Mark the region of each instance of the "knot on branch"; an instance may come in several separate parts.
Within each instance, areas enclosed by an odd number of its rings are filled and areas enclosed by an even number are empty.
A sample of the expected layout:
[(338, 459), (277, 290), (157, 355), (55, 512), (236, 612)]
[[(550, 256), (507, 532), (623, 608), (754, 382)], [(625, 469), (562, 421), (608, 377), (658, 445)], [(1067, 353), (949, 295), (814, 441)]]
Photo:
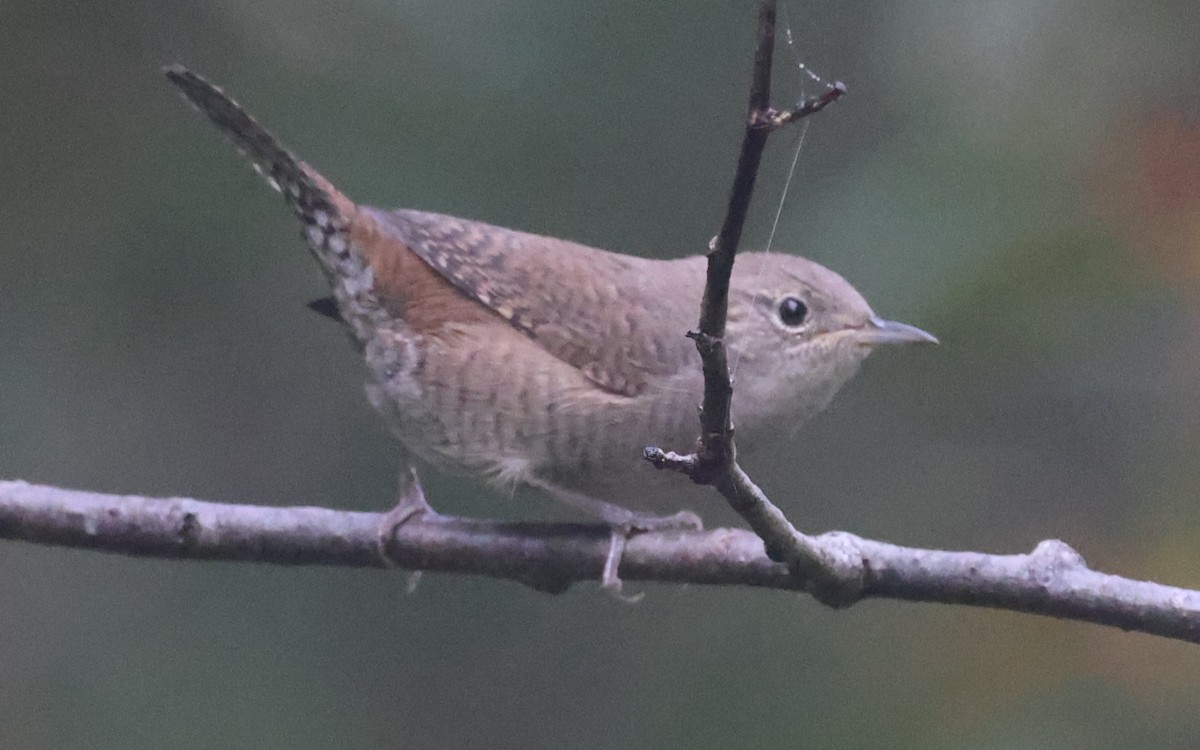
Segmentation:
[(714, 355), (718, 349), (723, 348), (723, 342), (721, 338), (713, 336), (702, 331), (688, 331), (686, 336), (695, 342), (696, 348), (702, 357), (710, 357)]
[(736, 455), (732, 428), (726, 433), (706, 433), (703, 437), (696, 456), (696, 462), (689, 475), (695, 483), (703, 485), (715, 485), (720, 480), (729, 476), (730, 472), (736, 461)]
[(176, 536), (179, 544), (184, 547), (189, 548), (195, 546), (199, 541), (202, 530), (202, 525), (196, 514), (191, 512), (186, 512), (182, 516), (177, 529)]
[(1064, 571), (1087, 568), (1086, 562), (1080, 553), (1063, 541), (1055, 539), (1049, 539), (1039, 543), (1029, 555), (1030, 570), (1041, 584), (1045, 584), (1051, 581)]
[(833, 608), (843, 608), (851, 605), (862, 599), (867, 587), (869, 566), (863, 554), (861, 538), (848, 532), (827, 532), (817, 537), (808, 537), (798, 533), (793, 549), (804, 551), (802, 555), (792, 554), (788, 564), (793, 574), (805, 580), (805, 590), (820, 602)]

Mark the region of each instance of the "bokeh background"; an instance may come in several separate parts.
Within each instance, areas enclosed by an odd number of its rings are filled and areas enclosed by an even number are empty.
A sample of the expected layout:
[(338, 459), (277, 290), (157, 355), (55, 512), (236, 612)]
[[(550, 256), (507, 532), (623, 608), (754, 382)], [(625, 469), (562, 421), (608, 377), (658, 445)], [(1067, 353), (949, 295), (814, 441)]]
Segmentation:
[[(340, 331), (303, 308), (324, 289), (283, 205), (158, 75), (159, 65), (180, 60), (220, 82), (303, 155), (363, 202), (439, 210), (635, 253), (673, 258), (702, 250), (719, 223), (741, 128), (755, 11), (752, 2), (387, 1), (5, 2), (0, 18), (0, 476), (94, 490), (362, 509), (386, 508), (393, 491), (396, 450), (361, 395), (362, 370)], [(1025, 0), (973, 3), (810, 1), (787, 6), (796, 47), (781, 46), (776, 91), (781, 104), (817, 90), (794, 62), (848, 83), (850, 96), (811, 121), (775, 244), (840, 269), (883, 313), (936, 331), (942, 347), (877, 354), (836, 403), (757, 477), (804, 529), (841, 528), (906, 544), (1021, 552), (1047, 536), (1068, 539), (1097, 568), (1200, 588), (1200, 7), (1193, 1)], [(6, 748), (601, 747), (1187, 748), (1200, 744), (1200, 649), (1082, 624), (959, 607), (868, 602), (839, 613), (784, 593), (649, 585), (641, 605), (624, 607), (584, 585), (559, 598), (490, 580), (428, 575), (412, 597), (399, 573), (152, 561), (0, 543), (0, 744)], [(544, 503), (508, 503), (456, 478), (427, 474), (431, 494), (445, 512), (540, 518)], [(797, 138), (775, 138), (746, 244), (763, 245)], [(694, 505), (709, 520), (728, 521), (715, 494)]]

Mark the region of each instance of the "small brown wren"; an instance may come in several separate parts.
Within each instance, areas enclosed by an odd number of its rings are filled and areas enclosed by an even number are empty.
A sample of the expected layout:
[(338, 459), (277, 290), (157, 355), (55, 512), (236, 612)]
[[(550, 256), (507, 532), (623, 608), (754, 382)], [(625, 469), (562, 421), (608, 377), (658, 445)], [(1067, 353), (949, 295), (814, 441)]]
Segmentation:
[[(685, 334), (694, 323), (705, 279), (704, 256), (654, 261), (444, 215), (405, 209), (385, 211), (354, 203), (309, 165), (299, 160), (222, 91), (182, 66), (170, 66), (163, 72), (247, 157), (296, 212), (308, 245), (334, 292), (323, 311), (340, 319), (363, 354), (369, 373), (368, 395), (406, 449), (428, 463), (482, 477), (505, 489), (528, 484), (627, 531), (656, 528), (655, 518), (626, 509), (696, 490), (676, 476), (663, 481), (642, 460), (643, 445), (692, 446), (696, 440), (703, 383), (699, 355)], [(863, 297), (839, 275), (810, 260), (786, 254), (745, 253), (735, 267), (729, 295), (727, 345), (735, 371), (734, 413), (740, 453), (793, 435), (805, 420), (824, 408), (876, 345), (936, 341), (918, 328), (877, 318)], [(616, 581), (614, 563), (605, 581)]]

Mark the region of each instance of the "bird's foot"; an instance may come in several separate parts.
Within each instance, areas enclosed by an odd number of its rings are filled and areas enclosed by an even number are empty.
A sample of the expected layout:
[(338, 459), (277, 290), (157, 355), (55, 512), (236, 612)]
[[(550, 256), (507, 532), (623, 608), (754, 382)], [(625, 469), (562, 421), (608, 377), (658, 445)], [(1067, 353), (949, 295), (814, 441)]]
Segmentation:
[(629, 596), (623, 593), (623, 582), (619, 575), (619, 567), (627, 542), (632, 536), (641, 533), (672, 531), (698, 531), (703, 529), (703, 524), (698, 515), (689, 511), (682, 511), (670, 516), (659, 516), (630, 513), (627, 519), (613, 524), (610, 536), (609, 547), (601, 577), (601, 589), (620, 601), (631, 604), (639, 602), (644, 596), (644, 591)]
[(695, 531), (703, 529), (702, 521), (694, 512), (682, 511), (670, 516), (659, 516), (634, 512), (628, 509), (543, 480), (526, 480), (562, 502), (603, 520), (611, 529), (608, 551), (601, 578), (602, 589), (619, 600), (627, 602), (636, 602), (642, 598), (642, 594), (627, 596), (623, 594), (623, 583), (618, 574), (620, 562), (628, 540), (633, 536), (640, 533), (675, 531)]
[[(401, 526), (423, 517), (432, 517), (437, 515), (427, 501), (421, 484), (414, 470), (410, 468), (401, 473), (398, 502), (393, 508), (381, 516), (377, 529), (378, 552), (386, 567), (392, 568), (399, 567), (388, 551), (388, 547), (394, 539), (396, 532)], [(410, 582), (410, 589), (415, 587), (415, 582)]]
[(620, 564), (627, 541), (634, 532), (632, 530), (613, 527), (609, 539), (609, 547), (601, 577), (601, 589), (616, 600), (629, 604), (638, 603), (644, 596), (644, 591), (629, 596), (623, 593), (624, 583), (618, 573)]

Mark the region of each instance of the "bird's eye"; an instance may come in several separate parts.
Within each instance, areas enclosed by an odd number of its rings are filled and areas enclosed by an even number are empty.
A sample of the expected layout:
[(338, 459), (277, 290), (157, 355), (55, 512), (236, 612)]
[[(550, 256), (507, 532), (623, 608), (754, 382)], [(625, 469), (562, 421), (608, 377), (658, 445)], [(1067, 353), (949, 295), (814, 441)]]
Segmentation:
[(798, 298), (793, 296), (783, 298), (779, 305), (779, 316), (781, 321), (788, 327), (797, 327), (803, 324), (808, 313), (808, 309), (804, 302)]

